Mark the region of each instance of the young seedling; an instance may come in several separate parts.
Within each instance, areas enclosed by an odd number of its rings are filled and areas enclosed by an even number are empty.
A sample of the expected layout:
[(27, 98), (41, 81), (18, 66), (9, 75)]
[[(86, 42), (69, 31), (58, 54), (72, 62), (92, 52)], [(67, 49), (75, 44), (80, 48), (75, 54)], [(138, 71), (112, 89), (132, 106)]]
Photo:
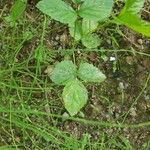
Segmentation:
[(73, 61), (66, 61), (66, 60), (57, 64), (52, 72), (51, 76), (50, 77), (52, 81), (56, 84), (65, 86), (63, 90), (62, 96), (64, 101), (64, 105), (66, 109), (69, 113), (72, 116), (76, 115), (80, 110), (80, 109), (84, 107), (87, 102), (88, 98), (88, 93), (86, 88), (83, 84), (79, 79), (83, 80), (85, 82), (94, 82), (99, 83), (103, 82), (106, 78), (106, 76), (97, 68), (91, 64), (87, 63), (88, 62), (82, 63), (80, 64), (78, 70), (76, 65), (71, 62)]
[[(108, 18), (111, 12), (113, 5), (113, 0), (71, 0), (74, 4), (76, 9), (73, 8), (68, 4), (61, 0), (42, 0), (37, 4), (37, 8), (38, 8), (45, 14), (49, 15), (51, 18), (68, 25), (71, 36), (75, 38), (76, 41), (82, 41), (83, 45), (89, 48), (96, 48), (100, 44), (98, 36), (94, 35), (93, 33), (97, 28), (99, 21), (103, 21)], [(106, 77), (99, 69), (95, 67), (91, 64), (85, 63), (81, 63), (77, 71), (77, 66), (72, 63), (72, 61), (63, 61), (58, 63), (54, 69), (51, 75), (51, 80), (55, 83), (59, 85), (63, 85), (65, 86), (62, 94), (64, 102), (65, 107), (71, 116), (76, 115), (80, 110), (86, 103), (88, 99), (88, 93), (85, 87), (82, 83), (78, 78), (79, 78), (85, 82), (99, 82), (105, 81)]]
[(43, 12), (43, 13), (48, 15), (53, 19), (65, 24), (68, 24), (69, 30), (72, 37), (77, 41), (82, 41), (83, 45), (87, 47), (88, 48), (96, 48), (100, 43), (100, 39), (95, 35), (92, 33), (97, 29), (98, 23), (98, 22), (105, 21), (110, 15), (113, 5), (113, 0), (72, 0), (72, 2), (76, 5), (76, 9), (72, 8), (69, 4), (61, 0), (42, 0), (37, 4), (37, 8)]

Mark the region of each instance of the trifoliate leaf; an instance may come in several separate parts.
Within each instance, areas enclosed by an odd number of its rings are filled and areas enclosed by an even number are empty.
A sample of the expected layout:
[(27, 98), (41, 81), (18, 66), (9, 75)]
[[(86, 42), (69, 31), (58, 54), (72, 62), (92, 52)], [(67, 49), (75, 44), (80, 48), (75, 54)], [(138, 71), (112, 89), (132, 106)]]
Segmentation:
[(87, 82), (99, 82), (99, 83), (104, 81), (106, 78), (106, 76), (97, 68), (91, 64), (87, 63), (81, 63), (78, 71), (78, 77), (84, 81)]
[(96, 21), (102, 21), (108, 17), (109, 17), (110, 14), (112, 10), (113, 4), (113, 0), (85, 0), (83, 4), (81, 6), (79, 11), (79, 15), (84, 18), (89, 20)]
[(73, 116), (77, 114), (83, 106), (87, 103), (88, 97), (87, 91), (83, 84), (78, 80), (76, 79), (73, 80), (67, 83), (63, 91), (63, 94), (62, 94), (64, 102), (65, 107), (71, 116)]
[(61, 0), (42, 0), (37, 4), (37, 8), (44, 13), (48, 15), (53, 19), (54, 19), (63, 23), (71, 24), (75, 22), (74, 21), (77, 19), (77, 15), (76, 12), (71, 8), (73, 7), (71, 7)]
[(82, 42), (85, 47), (90, 48), (95, 48), (99, 46), (100, 44), (100, 40), (97, 35), (93, 35), (89, 33), (90, 34), (85, 34), (82, 39)]
[(50, 77), (53, 82), (57, 84), (62, 84), (64, 85), (69, 81), (75, 78), (76, 76), (76, 66), (71, 62), (73, 61), (63, 61), (57, 64), (52, 72), (51, 77)]

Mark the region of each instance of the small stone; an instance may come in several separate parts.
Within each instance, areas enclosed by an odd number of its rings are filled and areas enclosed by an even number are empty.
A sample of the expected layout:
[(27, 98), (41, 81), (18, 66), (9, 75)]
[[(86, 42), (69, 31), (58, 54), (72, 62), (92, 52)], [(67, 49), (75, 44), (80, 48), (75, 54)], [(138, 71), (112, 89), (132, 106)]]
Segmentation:
[(131, 108), (130, 113), (130, 115), (134, 117), (137, 116), (136, 109), (137, 108)]
[(45, 69), (44, 73), (50, 76), (53, 70), (53, 67), (52, 66), (48, 66), (46, 70)]
[(142, 45), (143, 44), (143, 40), (141, 39), (139, 39), (137, 40), (138, 44)]
[(62, 34), (60, 37), (60, 41), (63, 43), (66, 43), (67, 39), (67, 38), (66, 34)]
[(127, 133), (129, 132), (128, 128), (124, 128), (123, 130), (126, 134)]
[(127, 56), (126, 58), (126, 62), (130, 65), (132, 65), (134, 61), (133, 57), (131, 56)]
[(125, 90), (126, 89), (129, 87), (129, 83), (125, 83), (124, 86)]
[(81, 54), (81, 51), (79, 50), (76, 52), (79, 54)]
[(123, 82), (119, 82), (119, 88), (122, 90), (126, 89), (125, 88)]
[(57, 41), (61, 38), (57, 35), (56, 37), (55, 37), (56, 42)]
[(150, 100), (150, 95), (144, 95), (145, 100)]
[(59, 45), (60, 44), (56, 41), (54, 41), (53, 44), (55, 46)]
[(18, 142), (20, 142), (20, 138), (18, 137), (15, 138), (16, 142), (20, 143)]
[(116, 113), (115, 116), (116, 119), (119, 118), (120, 114), (118, 113)]
[(110, 57), (110, 61), (115, 61), (116, 59), (116, 57)]
[(111, 45), (111, 40), (109, 39), (108, 38), (106, 42), (110, 45)]

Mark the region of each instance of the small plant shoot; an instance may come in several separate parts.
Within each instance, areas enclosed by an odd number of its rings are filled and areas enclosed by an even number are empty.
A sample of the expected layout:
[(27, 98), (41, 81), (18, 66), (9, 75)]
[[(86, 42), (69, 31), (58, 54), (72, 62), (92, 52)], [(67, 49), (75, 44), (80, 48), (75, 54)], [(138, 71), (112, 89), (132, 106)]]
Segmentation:
[(69, 61), (65, 60), (57, 64), (54, 69), (50, 77), (53, 82), (59, 85), (63, 85), (66, 87), (64, 87), (62, 96), (64, 101), (64, 105), (66, 109), (69, 113), (72, 116), (76, 115), (85, 105), (87, 102), (88, 98), (88, 94), (87, 90), (83, 84), (79, 79), (80, 79), (85, 82), (94, 82), (98, 83), (103, 82), (106, 78), (106, 76), (97, 68), (91, 64), (85, 62), (80, 64), (79, 69), (76, 68), (78, 67), (71, 62), (73, 61)]
[(0, 3), (0, 103), (0, 150), (28, 150), (32, 149), (39, 150), (51, 150), (55, 149), (62, 150), (150, 150), (150, 138), (149, 134), (150, 120), (150, 40), (150, 0), (1, 0)]
[(99, 22), (104, 21), (110, 16), (112, 10), (113, 4), (113, 0), (73, 0), (73, 4), (74, 2), (76, 6), (77, 4), (77, 9), (73, 9), (69, 4), (61, 0), (42, 0), (37, 4), (37, 8), (43, 12), (43, 13), (48, 15), (53, 19), (61, 22), (62, 23), (68, 24), (71, 36), (77, 41), (81, 40), (84, 46), (88, 48), (95, 48), (99, 46), (101, 40), (96, 36), (93, 33), (97, 28)]
[[(100, 40), (98, 36), (94, 34), (98, 26), (99, 22), (104, 22), (110, 15), (114, 4), (114, 0), (72, 0), (72, 1), (76, 7), (72, 7), (71, 3), (67, 3), (62, 0), (42, 0), (37, 4), (37, 8), (45, 14), (49, 16), (53, 19), (68, 25), (71, 36), (77, 41), (81, 40), (83, 45), (88, 48), (97, 48), (100, 44)], [(55, 83), (59, 85), (64, 85), (65, 87), (63, 91), (63, 95), (64, 105), (67, 110), (71, 116), (76, 115), (80, 110), (86, 103), (88, 98), (87, 90), (79, 79), (83, 80), (85, 82), (93, 82), (100, 83), (104, 81), (106, 77), (99, 69), (95, 67), (91, 64), (85, 63), (81, 63), (78, 69), (71, 61), (63, 61), (58, 63), (54, 69), (51, 75), (51, 80)], [(150, 36), (150, 28), (149, 24), (145, 21), (140, 19), (139, 13), (143, 6), (145, 1), (143, 0), (127, 0), (124, 7), (118, 17), (114, 17), (115, 22), (118, 23), (124, 24), (129, 27), (145, 35)], [(132, 16), (132, 20), (128, 17)]]

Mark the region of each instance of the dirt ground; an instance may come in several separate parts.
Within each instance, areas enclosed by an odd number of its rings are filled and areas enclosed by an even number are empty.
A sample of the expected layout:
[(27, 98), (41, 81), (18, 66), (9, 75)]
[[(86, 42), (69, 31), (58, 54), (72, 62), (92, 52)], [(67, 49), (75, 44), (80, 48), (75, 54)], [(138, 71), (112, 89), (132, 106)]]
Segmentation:
[[(80, 42), (76, 47), (77, 51), (75, 52), (75, 56), (77, 64), (82, 60), (88, 61), (101, 69), (106, 74), (107, 78), (105, 82), (101, 84), (86, 84), (89, 94), (89, 100), (86, 106), (82, 109), (82, 113), (77, 116), (88, 120), (109, 122), (112, 123), (137, 124), (150, 121), (150, 56), (150, 39), (139, 34), (124, 26), (118, 26), (111, 24), (99, 30), (95, 33), (102, 39), (102, 44), (98, 47), (98, 51), (86, 52), (84, 47)], [(61, 131), (69, 134), (79, 140), (80, 140), (86, 132), (90, 135), (91, 143), (97, 141), (101, 141), (102, 135), (106, 135), (104, 140), (108, 141), (115, 138), (117, 142), (120, 141), (122, 137), (128, 139), (133, 149), (142, 149), (143, 144), (150, 143), (150, 126), (135, 128), (130, 128), (126, 127), (122, 128), (107, 126), (103, 125), (103, 126), (92, 125), (69, 119), (55, 118), (56, 117), (50, 118), (46, 118), (49, 125), (53, 125)], [(51, 50), (52, 52), (50, 56), (46, 56), (46, 61), (41, 63), (41, 75), (38, 77), (42, 80), (47, 80), (48, 84), (52, 84), (46, 72), (47, 67), (53, 65), (57, 62), (63, 60), (64, 55), (68, 54), (67, 57), (72, 58), (71, 54), (67, 51), (63, 51), (63, 49), (70, 49), (72, 46), (73, 39), (70, 37), (67, 26), (63, 25), (53, 20), (48, 22), (48, 27), (45, 34), (44, 43), (48, 51)], [(53, 114), (65, 115), (66, 111), (62, 105), (61, 96), (62, 88), (55, 85), (52, 88), (47, 94), (48, 100), (56, 107), (48, 108), (42, 108), (43, 111), (48, 111), (53, 112)], [(16, 57), (16, 62), (18, 66), (23, 62), (26, 61), (38, 45), (40, 40), (40, 35), (37, 35), (25, 42)], [(41, 25), (36, 31), (36, 29), (43, 21), (43, 17), (35, 7), (36, 1), (29, 0), (26, 12), (24, 14), (32, 27), (35, 27), (36, 32), (41, 33), (42, 30)], [(23, 85), (30, 86), (29, 82), (34, 82), (30, 76), (26, 75), (22, 72), (18, 73), (14, 71), (14, 76), (22, 80)], [(35, 106), (35, 103), (41, 105), (41, 100), (44, 96), (44, 92), (40, 91), (34, 93), (32, 96), (39, 101), (26, 102), (31, 108)], [(1, 138), (5, 141), (0, 141), (0, 145), (11, 144), (13, 143), (11, 139), (5, 136), (4, 127), (7, 131), (7, 125), (6, 129), (3, 123), (0, 127), (0, 132)], [(0, 5), (2, 10), (6, 6), (5, 12), (2, 16), (7, 16), (10, 11), (10, 8), (13, 2), (1, 0)], [(20, 128), (14, 125), (13, 128), (15, 137), (17, 137), (19, 145), (24, 140), (20, 134), (18, 138), (18, 133), (22, 132)], [(36, 62), (34, 58), (30, 60), (27, 67), (32, 73), (35, 73), (35, 68)], [(12, 28), (7, 28), (7, 31), (5, 31), (6, 24), (2, 18), (1, 23), (1, 30), (6, 32), (5, 33), (7, 37), (10, 33)], [(6, 64), (4, 54), (0, 62), (0, 67), (4, 70), (10, 67)], [(142, 16), (145, 20), (150, 21), (150, 16), (146, 12), (142, 12)], [(119, 10), (123, 5), (122, 1), (114, 7), (114, 12)], [(108, 143), (108, 149), (116, 149), (114, 145)], [(43, 124), (37, 120), (34, 120), (34, 115), (29, 118), (35, 122), (35, 123)], [(23, 26), (21, 22), (17, 31), (22, 32)], [(145, 5), (145, 9), (149, 11), (149, 0)], [(4, 90), (1, 86), (0, 92), (1, 96), (4, 95)], [(12, 98), (18, 92), (11, 90)], [(20, 103), (15, 103), (14, 108), (20, 107)], [(0, 104), (2, 106), (7, 105), (7, 102), (3, 101)], [(0, 82), (6, 83), (6, 79), (1, 78)], [(31, 146), (32, 142), (28, 140), (29, 145)], [(3, 46), (0, 51), (0, 52), (4, 51)], [(91, 149), (98, 149), (96, 146)], [(110, 60), (114, 57), (115, 61)], [(132, 53), (129, 50), (136, 51)], [(43, 144), (44, 148), (44, 141), (40, 146)], [(5, 44), (7, 45), (7, 39)], [(30, 149), (34, 149), (34, 147)], [(121, 50), (123, 51), (116, 51)]]

